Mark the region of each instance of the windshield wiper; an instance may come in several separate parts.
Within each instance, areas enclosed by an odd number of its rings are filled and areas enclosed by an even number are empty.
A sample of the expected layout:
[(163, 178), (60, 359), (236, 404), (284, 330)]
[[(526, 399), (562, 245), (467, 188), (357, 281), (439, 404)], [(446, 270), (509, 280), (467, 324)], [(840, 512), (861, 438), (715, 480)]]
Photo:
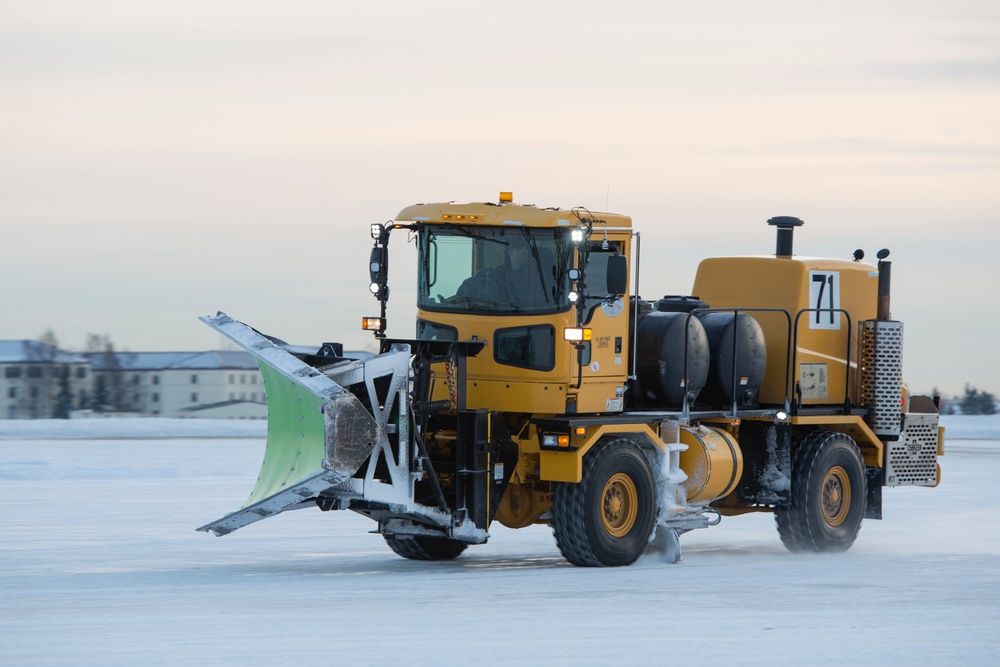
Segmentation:
[(447, 227), (454, 230), (460, 234), (469, 238), (472, 238), (478, 241), (485, 241), (492, 242), (504, 245), (509, 245), (509, 243), (490, 237), (484, 235), (480, 233), (471, 231), (468, 229), (454, 223), (442, 223)]
[(520, 229), (531, 251), (532, 256), (534, 260), (543, 294), (545, 298), (546, 304), (550, 303), (549, 295), (546, 290), (544, 273), (535, 241), (533, 237), (526, 227), (521, 226)]

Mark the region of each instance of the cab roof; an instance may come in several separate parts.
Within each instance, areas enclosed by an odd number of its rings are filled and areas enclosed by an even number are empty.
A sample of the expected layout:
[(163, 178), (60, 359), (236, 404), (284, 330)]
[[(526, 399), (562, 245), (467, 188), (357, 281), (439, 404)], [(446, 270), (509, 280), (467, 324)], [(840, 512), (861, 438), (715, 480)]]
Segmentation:
[(472, 203), (460, 204), (452, 202), (416, 204), (404, 208), (395, 218), (395, 222), (451, 223), (469, 225), (497, 226), (502, 225), (516, 225), (530, 227), (576, 227), (589, 218), (593, 221), (595, 229), (608, 228), (632, 228), (631, 217), (613, 213), (593, 212), (583, 208), (566, 209), (554, 208), (539, 208), (533, 205), (510, 203)]

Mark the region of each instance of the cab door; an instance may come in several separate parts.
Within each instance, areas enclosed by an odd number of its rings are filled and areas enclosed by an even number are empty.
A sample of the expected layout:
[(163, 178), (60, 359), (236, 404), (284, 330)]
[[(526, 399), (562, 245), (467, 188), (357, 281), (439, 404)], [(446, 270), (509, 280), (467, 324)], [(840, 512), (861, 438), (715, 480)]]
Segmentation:
[(629, 318), (628, 307), (630, 287), (626, 288), (626, 293), (617, 299), (607, 299), (607, 280), (609, 259), (616, 255), (627, 257), (627, 244), (621, 241), (613, 241), (604, 249), (602, 243), (591, 244), (585, 275), (586, 280), (584, 316), (585, 326), (592, 330), (592, 340), (581, 356), (582, 364), (578, 364), (578, 379), (582, 375), (582, 383), (577, 398), (577, 412), (582, 413), (622, 411), (628, 370), (628, 352)]

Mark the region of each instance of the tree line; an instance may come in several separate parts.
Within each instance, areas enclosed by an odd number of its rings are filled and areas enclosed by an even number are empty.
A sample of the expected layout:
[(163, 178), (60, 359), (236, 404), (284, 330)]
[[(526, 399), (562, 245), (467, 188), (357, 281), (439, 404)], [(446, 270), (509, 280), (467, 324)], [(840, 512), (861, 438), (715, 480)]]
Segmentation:
[(944, 414), (991, 415), (997, 412), (997, 401), (993, 393), (979, 390), (973, 386), (966, 384), (963, 396), (956, 396), (953, 400), (944, 402), (940, 411)]

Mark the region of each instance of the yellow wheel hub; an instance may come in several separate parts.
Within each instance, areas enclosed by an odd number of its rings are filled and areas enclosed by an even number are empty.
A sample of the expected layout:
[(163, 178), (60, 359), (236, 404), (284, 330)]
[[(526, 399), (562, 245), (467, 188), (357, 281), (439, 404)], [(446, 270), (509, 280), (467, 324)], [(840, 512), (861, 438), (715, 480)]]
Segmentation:
[(822, 487), (822, 509), (824, 518), (829, 526), (838, 526), (842, 524), (848, 515), (851, 499), (851, 489), (849, 479), (846, 470), (839, 466), (834, 466), (826, 473)]
[(602, 519), (605, 530), (614, 537), (623, 537), (633, 528), (638, 512), (638, 495), (634, 482), (625, 473), (617, 473), (610, 478), (606, 484), (602, 494)]

